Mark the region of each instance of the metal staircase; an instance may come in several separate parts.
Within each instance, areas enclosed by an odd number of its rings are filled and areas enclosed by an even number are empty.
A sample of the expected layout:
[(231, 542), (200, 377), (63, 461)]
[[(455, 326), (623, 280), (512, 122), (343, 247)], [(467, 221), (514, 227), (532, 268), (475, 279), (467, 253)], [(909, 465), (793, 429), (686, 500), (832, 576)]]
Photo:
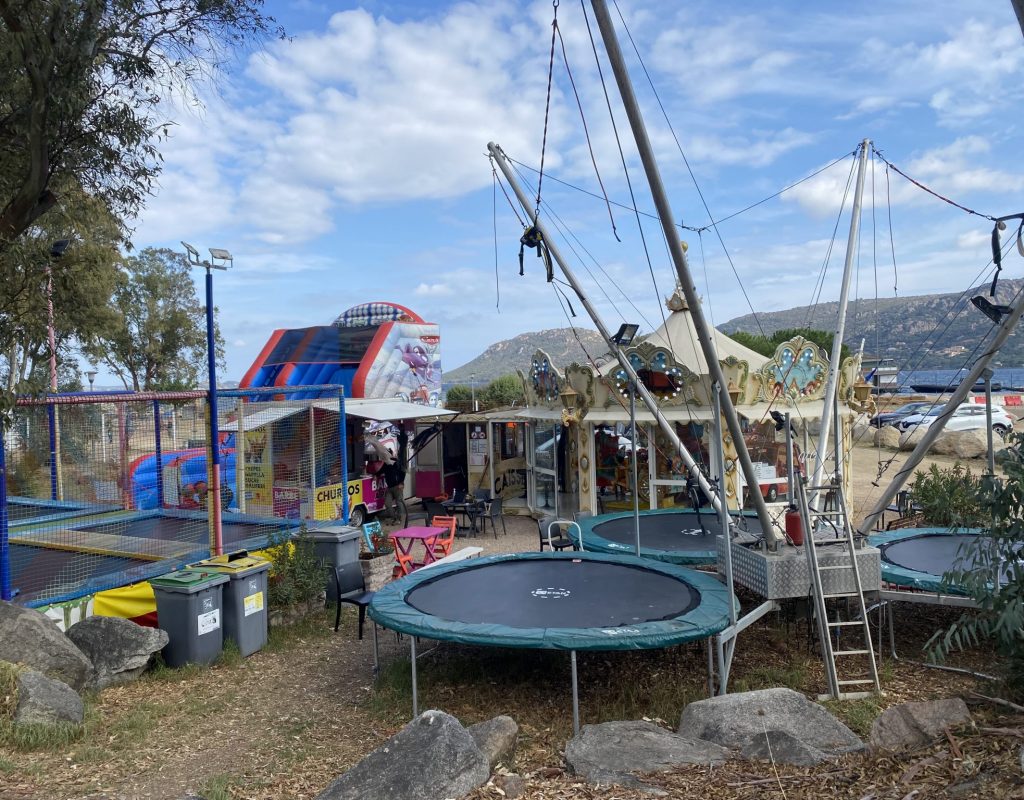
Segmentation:
[[(880, 686), (860, 574), (857, 564), (854, 534), (840, 482), (821, 486), (805, 486), (803, 480), (797, 480), (797, 497), (804, 533), (804, 545), (811, 577), (819, 635), (828, 685), (828, 694), (822, 698), (859, 699), (880, 691)], [(827, 545), (833, 562), (825, 565), (820, 564), (815, 533), (827, 528), (843, 536)], [(854, 674), (852, 665), (843, 670), (848, 677), (840, 677), (838, 664), (857, 659), (866, 660), (869, 668)], [(818, 500), (824, 501), (827, 496), (834, 501), (834, 509), (818, 510)], [(850, 608), (852, 598), (854, 619), (843, 619), (840, 614), (842, 606)]]

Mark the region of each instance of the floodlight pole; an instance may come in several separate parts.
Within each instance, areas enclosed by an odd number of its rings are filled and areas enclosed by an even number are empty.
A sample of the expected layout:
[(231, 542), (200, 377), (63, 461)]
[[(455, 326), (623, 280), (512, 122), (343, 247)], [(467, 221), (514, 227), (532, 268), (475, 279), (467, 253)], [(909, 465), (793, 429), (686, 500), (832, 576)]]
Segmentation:
[(223, 250), (211, 250), (211, 260), (200, 261), (198, 251), (192, 246), (182, 242), (188, 252), (187, 257), (191, 265), (204, 267), (206, 271), (205, 279), (207, 346), (208, 350), (209, 410), (210, 414), (209, 429), (211, 444), (211, 462), (209, 491), (207, 503), (212, 517), (213, 541), (213, 555), (223, 554), (222, 512), (221, 505), (221, 456), (220, 452), (214, 323), (213, 288), (212, 269), (227, 270), (226, 265), (213, 263), (213, 259), (219, 259), (234, 263), (231, 255)]
[[(712, 385), (717, 383), (723, 412), (747, 485), (756, 488), (759, 482), (747, 449), (738, 415), (727, 392), (728, 386), (717, 355), (711, 332), (703, 316), (700, 302), (675, 225), (675, 219), (660, 174), (653, 151), (606, 3), (602, 0), (590, 0), (643, 165), (681, 288), (686, 298), (695, 330), (707, 364)], [(752, 498), (767, 543), (774, 548), (782, 540), (775, 529), (760, 491), (752, 491)], [(702, 487), (709, 498), (715, 495), (712, 489)]]

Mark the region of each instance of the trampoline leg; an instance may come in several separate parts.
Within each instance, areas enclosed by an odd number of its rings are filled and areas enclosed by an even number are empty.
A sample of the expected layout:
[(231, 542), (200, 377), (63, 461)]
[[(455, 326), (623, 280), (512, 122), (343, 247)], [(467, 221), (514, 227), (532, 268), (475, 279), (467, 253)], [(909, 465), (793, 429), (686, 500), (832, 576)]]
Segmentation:
[(707, 661), (707, 676), (708, 698), (715, 696), (715, 685), (714, 678), (715, 676), (714, 661), (711, 638), (706, 639)]
[(377, 626), (376, 622), (372, 621), (372, 634), (373, 640), (374, 660), (373, 673), (375, 677), (379, 674), (379, 656), (378, 641)]
[(726, 694), (728, 682), (730, 665), (727, 661), (725, 651), (725, 646), (722, 635), (717, 635), (715, 639), (719, 672), (719, 682), (717, 694), (721, 696)]
[(418, 698), (417, 675), (416, 635), (410, 635), (411, 659), (412, 700), (413, 706), (413, 720), (418, 716)]
[(579, 718), (578, 682), (577, 675), (577, 663), (576, 650), (570, 651), (571, 673), (572, 692), (573, 714), (573, 721), (574, 735), (578, 735), (580, 727)]

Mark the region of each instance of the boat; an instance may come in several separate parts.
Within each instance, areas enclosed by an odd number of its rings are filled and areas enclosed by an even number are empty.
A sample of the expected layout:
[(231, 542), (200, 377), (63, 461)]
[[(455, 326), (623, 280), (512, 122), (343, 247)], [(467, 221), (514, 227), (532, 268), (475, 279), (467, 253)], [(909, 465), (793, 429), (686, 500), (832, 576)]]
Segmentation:
[[(948, 383), (944, 384), (936, 383), (915, 383), (910, 386), (913, 392), (923, 394), (944, 393), (952, 391), (959, 387), (959, 383), (952, 385)], [(985, 380), (977, 380), (970, 389), (975, 392), (985, 392)], [(997, 392), (1003, 390), (1002, 383), (992, 382), (991, 390)]]

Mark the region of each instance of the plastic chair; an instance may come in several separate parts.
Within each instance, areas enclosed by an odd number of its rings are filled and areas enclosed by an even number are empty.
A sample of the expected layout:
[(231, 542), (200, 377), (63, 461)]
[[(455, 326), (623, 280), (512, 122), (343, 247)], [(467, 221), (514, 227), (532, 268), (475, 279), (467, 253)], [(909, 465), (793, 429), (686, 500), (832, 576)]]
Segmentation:
[(401, 576), (408, 576), (417, 566), (411, 553), (405, 554), (396, 549), (395, 554), (397, 565), (397, 569)]
[[(564, 535), (561, 526), (567, 524), (575, 524), (562, 520), (558, 520), (552, 516), (544, 516), (538, 523), (540, 546), (540, 552), (547, 546), (554, 551), (562, 551), (566, 549), (577, 549), (569, 538)], [(557, 524), (558, 536), (552, 537), (552, 528)]]
[(453, 516), (434, 516), (430, 523), (431, 527), (440, 527), (448, 529), (448, 534), (435, 539), (433, 547), (433, 552), (435, 556), (443, 557), (449, 555), (454, 542), (457, 525), (457, 519)]
[(485, 531), (487, 522), (489, 519), (495, 539), (497, 539), (496, 527), (495, 520), (500, 520), (502, 523), (503, 533), (507, 536), (507, 531), (502, 511), (502, 504), (503, 502), (501, 498), (493, 498), (486, 507), (486, 513), (483, 519), (483, 531)]
[(358, 561), (351, 561), (334, 567), (334, 576), (337, 599), (336, 615), (334, 631), (338, 632), (340, 623), (341, 607), (343, 603), (357, 606), (359, 611), (358, 638), (362, 640), (366, 609), (376, 592), (365, 590), (364, 582), (361, 568)]
[(381, 522), (377, 521), (373, 521), (362, 524), (362, 529), (367, 550), (368, 553), (377, 553), (376, 549), (373, 543), (373, 536), (383, 536), (383, 530)]

